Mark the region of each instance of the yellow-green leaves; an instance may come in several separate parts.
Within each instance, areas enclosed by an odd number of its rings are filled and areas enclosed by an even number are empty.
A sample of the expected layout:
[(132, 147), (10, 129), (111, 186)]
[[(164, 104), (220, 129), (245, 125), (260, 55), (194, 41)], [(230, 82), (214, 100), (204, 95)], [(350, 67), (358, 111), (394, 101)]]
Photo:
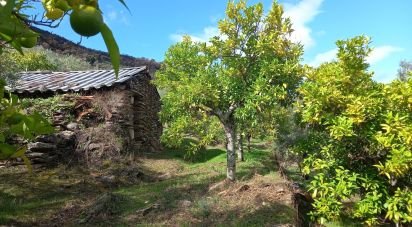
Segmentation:
[[(337, 61), (323, 64), (316, 69), (309, 69), (306, 80), (300, 89), (301, 99), (298, 103), (298, 112), (302, 114), (302, 122), (311, 126), (309, 132), (322, 134), (323, 138), (317, 137), (307, 138), (306, 145), (301, 148), (307, 156), (303, 162), (305, 174), (314, 175), (310, 190), (315, 194), (315, 209), (312, 214), (320, 223), (338, 216), (342, 207), (338, 204), (351, 196), (360, 196), (358, 206), (354, 209), (352, 214), (369, 225), (378, 225), (382, 213), (386, 213), (386, 218), (396, 223), (403, 223), (412, 221), (412, 214), (407, 208), (407, 202), (399, 197), (410, 194), (409, 188), (412, 184), (410, 176), (412, 168), (412, 113), (409, 100), (412, 96), (412, 80), (396, 81), (390, 84), (380, 84), (372, 80), (371, 73), (367, 71), (366, 59), (371, 50), (368, 45), (370, 40), (363, 36), (337, 42), (339, 51)], [(320, 181), (320, 176), (327, 174), (332, 180), (337, 178), (341, 167), (345, 169), (345, 175), (362, 176), (356, 180), (343, 177), (341, 183), (333, 183), (337, 180)], [(321, 195), (324, 186), (332, 187), (327, 190), (340, 195), (333, 197)], [(353, 186), (352, 190), (346, 189)], [(320, 144), (315, 146), (310, 144)]]
[(120, 66), (120, 51), (113, 35), (110, 29), (107, 25), (103, 23), (101, 27), (101, 33), (106, 45), (108, 49), (109, 54), (111, 59), (112, 65), (114, 69), (117, 78)]
[(30, 171), (31, 167), (29, 161), (25, 155), (26, 147), (18, 147), (8, 144), (6, 138), (16, 135), (28, 140), (33, 139), (35, 135), (53, 133), (53, 127), (42, 117), (38, 114), (33, 114), (29, 115), (21, 113), (21, 105), (18, 99), (15, 95), (9, 94), (10, 98), (4, 98), (4, 82), (0, 82), (0, 93), (1, 91), (0, 104), (1, 110), (0, 117), (0, 128), (1, 132), (0, 137), (0, 159), (3, 160), (13, 158), (22, 158)]
[(398, 188), (395, 193), (395, 195), (386, 202), (384, 206), (387, 210), (385, 218), (387, 218), (395, 223), (399, 224), (400, 223), (411, 223), (412, 221), (412, 192), (408, 189), (403, 189)]
[[(259, 131), (266, 135), (274, 131), (276, 111), (289, 104), (296, 98), (296, 89), (301, 81), (302, 67), (299, 62), (302, 52), (301, 46), (289, 40), (290, 26), (288, 20), (283, 19), (283, 9), (277, 2), (273, 3), (274, 7), (264, 16), (263, 4), (248, 5), (245, 0), (240, 1), (229, 1), (226, 11), (226, 17), (218, 23), (219, 32), (217, 36), (210, 39), (208, 43), (193, 42), (189, 37), (184, 37), (182, 41), (170, 47), (166, 54), (161, 70), (157, 72), (155, 83), (160, 88), (167, 91), (166, 95), (162, 97), (163, 108), (161, 112), (162, 120), (168, 127), (167, 131), (176, 133), (178, 137), (168, 137), (176, 139), (186, 134), (180, 132), (183, 127), (191, 135), (199, 135), (203, 138), (211, 138), (207, 132), (214, 131), (204, 125), (201, 127), (191, 127), (183, 124), (182, 119), (189, 120), (193, 126), (207, 118), (209, 122), (220, 121), (221, 125), (232, 124), (230, 128), (240, 127), (249, 129), (261, 127), (254, 132)], [(266, 22), (272, 22), (271, 15), (276, 15), (274, 24), (270, 25)]]
[[(6, 44), (23, 53), (22, 47), (31, 48), (37, 43), (38, 34), (31, 30), (27, 25), (36, 22), (37, 25), (53, 26), (58, 26), (59, 22), (55, 22), (63, 19), (63, 17), (76, 10), (73, 27), (75, 31), (83, 35), (90, 36), (101, 32), (108, 50), (112, 63), (114, 69), (117, 75), (120, 65), (120, 51), (112, 33), (108, 27), (104, 24), (97, 0), (42, 0), (42, 4), (45, 18), (49, 19), (48, 21), (40, 20), (43, 16), (33, 15), (26, 15), (24, 9), (36, 7), (34, 1), (24, 0), (2, 0), (0, 7), (0, 41), (5, 41), (0, 43), (0, 55), (3, 48)], [(124, 0), (117, 0), (123, 5), (128, 9)], [(87, 15), (81, 17), (77, 15)]]

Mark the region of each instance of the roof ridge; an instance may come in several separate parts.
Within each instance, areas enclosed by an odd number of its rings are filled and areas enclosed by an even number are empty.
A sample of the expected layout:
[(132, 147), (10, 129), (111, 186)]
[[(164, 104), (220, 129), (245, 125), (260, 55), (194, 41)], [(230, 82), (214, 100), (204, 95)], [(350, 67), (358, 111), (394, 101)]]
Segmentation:
[(67, 92), (72, 91), (77, 92), (83, 90), (85, 91), (91, 89), (99, 89), (103, 87), (110, 87), (116, 84), (123, 83), (138, 76), (141, 76), (147, 72), (147, 66), (141, 66), (139, 67), (132, 67), (120, 69), (118, 78), (115, 75), (114, 70), (95, 70), (79, 71), (57, 72), (53, 72), (49, 71), (45, 72), (38, 71), (32, 72), (24, 72), (20, 73), (20, 77), (15, 85), (8, 89), (10, 91), (20, 93), (27, 92), (31, 93), (36, 92), (42, 92), (46, 91), (55, 92), (59, 91), (62, 92)]
[[(82, 70), (64, 71), (58, 71), (46, 70), (40, 71), (42, 70), (34, 71), (23, 71), (18, 73), (20, 74), (24, 74), (28, 73), (33, 74), (45, 74), (56, 73), (60, 73), (79, 72), (100, 72), (107, 71), (105, 72), (114, 71), (114, 69), (92, 69), (90, 70)], [(141, 65), (143, 66), (119, 68), (119, 72), (121, 70), (126, 70), (141, 69), (142, 71), (147, 69), (147, 66), (145, 65)]]

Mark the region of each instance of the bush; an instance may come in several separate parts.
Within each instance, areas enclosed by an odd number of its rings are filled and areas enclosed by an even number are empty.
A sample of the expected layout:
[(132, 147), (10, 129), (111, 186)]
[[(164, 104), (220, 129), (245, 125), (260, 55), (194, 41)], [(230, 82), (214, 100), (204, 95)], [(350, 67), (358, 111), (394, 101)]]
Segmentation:
[(346, 202), (350, 199), (359, 198), (356, 205), (351, 208), (351, 215), (370, 225), (374, 225), (386, 219), (396, 223), (410, 223), (412, 219), (412, 203), (410, 187), (412, 182), (412, 78), (405, 82), (395, 81), (390, 84), (381, 84), (372, 80), (372, 73), (367, 71), (368, 66), (366, 58), (370, 52), (369, 39), (362, 37), (357, 37), (349, 40), (336, 42), (339, 50), (337, 61), (323, 64), (319, 68), (310, 70), (307, 75), (307, 79), (300, 89), (302, 98), (298, 103), (302, 124), (305, 124), (309, 131), (308, 135), (294, 148), (305, 157), (302, 164), (304, 173), (312, 178), (308, 188), (314, 199), (314, 210), (310, 215), (322, 224), (329, 220), (337, 219), (343, 212)]

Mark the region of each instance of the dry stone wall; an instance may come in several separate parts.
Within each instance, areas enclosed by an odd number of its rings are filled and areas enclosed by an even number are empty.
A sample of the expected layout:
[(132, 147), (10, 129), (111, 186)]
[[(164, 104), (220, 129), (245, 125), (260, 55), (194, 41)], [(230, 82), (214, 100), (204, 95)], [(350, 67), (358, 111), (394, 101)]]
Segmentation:
[(162, 125), (159, 119), (158, 112), (159, 114), (161, 106), (160, 101), (160, 97), (155, 86), (150, 83), (150, 78), (146, 77), (140, 77), (137, 81), (132, 81), (131, 85), (131, 89), (133, 97), (133, 112), (134, 120), (133, 118), (134, 132), (135, 142), (137, 150), (142, 151), (147, 151), (152, 152), (161, 150), (160, 137), (162, 134)]
[(63, 94), (63, 100), (72, 104), (69, 108), (66, 104), (64, 108), (55, 110), (50, 117), (53, 125), (57, 131), (52, 135), (40, 136), (32, 143), (28, 144), (27, 156), (34, 164), (49, 165), (64, 162), (78, 162), (90, 165), (100, 165), (104, 160), (118, 158), (123, 154), (130, 152), (134, 153), (159, 151), (161, 149), (160, 138), (162, 131), (162, 126), (159, 120), (158, 113), (161, 107), (160, 102), (160, 97), (155, 86), (151, 84), (151, 79), (149, 75), (143, 75), (126, 83), (109, 88), (97, 90), (80, 94)]

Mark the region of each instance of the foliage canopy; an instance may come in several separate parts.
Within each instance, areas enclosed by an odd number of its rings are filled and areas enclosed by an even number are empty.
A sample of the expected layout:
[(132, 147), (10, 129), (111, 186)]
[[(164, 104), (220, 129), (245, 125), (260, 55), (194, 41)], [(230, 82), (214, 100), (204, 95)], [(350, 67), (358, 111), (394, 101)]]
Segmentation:
[[(247, 6), (246, 1), (242, 0), (236, 3), (230, 1), (227, 6), (225, 19), (221, 20), (218, 25), (220, 34), (206, 43), (193, 42), (189, 37), (184, 37), (182, 41), (170, 47), (166, 54), (161, 70), (156, 75), (156, 84), (167, 91), (166, 95), (162, 98), (163, 104), (161, 118), (168, 128), (165, 136), (176, 136), (181, 137), (187, 135), (186, 133), (195, 129), (194, 125), (206, 118), (218, 119), (225, 132), (227, 142), (228, 164), (228, 179), (235, 180), (235, 138), (237, 122), (243, 120), (253, 121), (258, 119), (261, 114), (275, 106), (293, 99), (295, 88), (300, 84), (302, 68), (299, 63), (302, 53), (302, 46), (292, 42), (289, 35), (293, 32), (289, 18), (284, 18), (282, 6), (275, 1), (267, 15), (264, 14), (262, 4)], [(204, 138), (208, 128), (202, 127), (195, 130)]]
[(358, 196), (360, 197), (352, 211), (351, 216), (362, 220), (369, 225), (375, 225), (381, 222), (386, 218), (396, 223), (406, 223), (412, 221), (412, 193), (410, 189), (412, 178), (412, 79), (402, 82), (397, 80), (389, 84), (382, 84), (372, 80), (372, 73), (368, 72), (368, 65), (365, 59), (371, 51), (368, 38), (362, 36), (351, 39), (337, 42), (338, 50), (338, 61), (326, 63), (315, 69), (309, 71), (305, 82), (299, 90), (302, 98), (298, 103), (298, 109), (303, 122), (308, 127), (308, 135), (303, 143), (295, 148), (304, 155), (303, 172), (311, 177), (309, 189), (315, 201), (312, 216), (321, 223), (338, 218), (344, 212), (344, 203)]

